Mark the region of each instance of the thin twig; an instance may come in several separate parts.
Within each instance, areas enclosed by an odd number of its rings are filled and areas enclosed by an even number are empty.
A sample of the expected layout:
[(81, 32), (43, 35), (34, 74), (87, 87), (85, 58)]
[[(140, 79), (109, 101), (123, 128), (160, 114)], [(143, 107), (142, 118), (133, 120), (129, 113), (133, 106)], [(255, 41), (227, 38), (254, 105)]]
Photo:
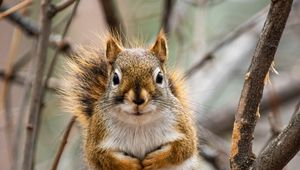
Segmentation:
[(197, 130), (199, 142), (198, 146), (199, 146), (200, 155), (207, 161), (213, 165), (216, 169), (221, 170), (229, 170), (229, 164), (228, 160), (229, 150), (229, 143), (218, 136), (214, 134), (207, 129), (202, 126), (200, 125), (202, 124), (197, 123)]
[[(51, 77), (53, 78), (49, 78), (49, 80), (46, 85), (46, 87), (50, 90), (56, 91), (57, 89), (61, 89), (61, 88), (63, 85), (59, 79), (55, 78)], [(14, 74), (9, 77), (8, 78), (9, 81), (12, 81), (17, 84), (15, 85), (20, 85), (22, 86), (26, 84), (27, 83), (26, 81), (26, 77), (25, 79), (24, 75), (16, 74)], [(8, 76), (4, 71), (0, 69), (0, 79), (5, 79), (3, 78)], [(31, 82), (30, 83), (31, 85)]]
[[(21, 15), (21, 14), (17, 12), (13, 12), (15, 13), (12, 13), (6, 17), (4, 18), (7, 19), (18, 26), (24, 32), (28, 35), (31, 36), (37, 36), (39, 33), (39, 28), (35, 22), (29, 18)], [(0, 8), (0, 12), (2, 12), (8, 9), (9, 9), (9, 7), (5, 5), (2, 5)]]
[(199, 61), (194, 65), (186, 71), (185, 75), (188, 78), (192, 76), (203, 67), (206, 63), (214, 58), (214, 54), (225, 46), (229, 44), (242, 35), (246, 32), (250, 31), (253, 28), (258, 25), (267, 12), (267, 9), (269, 8), (265, 8), (259, 12), (254, 16), (234, 30), (221, 40), (215, 45), (206, 52), (205, 52), (203, 56), (201, 56)]
[[(62, 154), (65, 146), (66, 145), (68, 136), (75, 121), (75, 117), (73, 116), (68, 125), (62, 141), (61, 140), (61, 144), (54, 161), (52, 166), (51, 170), (56, 170), (60, 160)], [(58, 49), (56, 49), (55, 53), (49, 68), (48, 72), (46, 76), (45, 84), (48, 84), (48, 82), (54, 70), (54, 67), (56, 63), (60, 50)], [(62, 34), (62, 38), (64, 38), (66, 35), (68, 31), (75, 14), (78, 8), (78, 7), (80, 0), (77, 0), (75, 5), (73, 9), (70, 17), (64, 29)]]
[(278, 170), (283, 169), (290, 160), (297, 154), (300, 149), (300, 110), (298, 110), (298, 112), (294, 115), (292, 117), (290, 121), (288, 126), (266, 147), (254, 162), (252, 170), (257, 170), (262, 169), (267, 170)]
[[(33, 64), (30, 59), (29, 57), (26, 62), (21, 62), (23, 59), (18, 60), (13, 67), (14, 74), (18, 72), (18, 69), (22, 68), (21, 67), (21, 65), (25, 65), (30, 62), (29, 71), (26, 73), (26, 77), (24, 78), (23, 93), (21, 94), (21, 98), (22, 98), (20, 107), (18, 111), (18, 117), (16, 123), (16, 128), (15, 126), (16, 131), (14, 135), (13, 142), (13, 152), (12, 154), (14, 159), (12, 164), (11, 169), (12, 170), (20, 169), (21, 154), (20, 150), (23, 150), (21, 143), (22, 143), (24, 135), (23, 131), (24, 123), (24, 117), (27, 117), (28, 110), (28, 103), (29, 103), (28, 99), (30, 98), (31, 86), (31, 82), (32, 76), (34, 73), (34, 69)], [(32, 56), (35, 49), (37, 41), (35, 39), (31, 45), (29, 52), (28, 53), (24, 55)], [(27, 58), (23, 56), (22, 56), (22, 58)]]
[[(214, 133), (219, 134), (223, 134), (233, 129), (233, 123), (235, 119), (234, 115), (235, 109), (236, 111), (236, 106), (232, 105), (225, 108), (221, 108), (208, 114), (207, 115), (205, 119), (200, 119), (200, 124), (202, 125)], [(281, 81), (289, 82), (282, 86), (280, 87), (277, 92), (278, 100), (278, 105), (283, 105), (291, 101), (300, 96), (300, 87), (299, 85), (300, 81), (293, 81), (285, 79)], [(271, 109), (270, 97), (266, 95), (262, 100), (260, 104), (260, 109), (261, 117)]]
[(236, 114), (232, 136), (232, 144), (230, 156), (230, 161), (231, 169), (235, 170), (242, 169), (248, 169), (252, 164), (255, 158), (255, 156), (252, 151), (252, 146), (253, 134), (256, 123), (259, 116), (259, 104), (262, 97), (266, 76), (274, 59), (275, 54), (283, 31), (292, 6), (293, 0), (285, 0), (277, 1), (273, 0), (271, 3), (270, 9), (262, 32), (259, 39), (251, 64), (246, 75), (244, 85)]
[(270, 140), (268, 141), (270, 141), (278, 135), (279, 135), (282, 130), (281, 127), (281, 123), (277, 119), (276, 115), (272, 112), (271, 111), (268, 115), (269, 125), (270, 123), (270, 128), (272, 135)]
[[(26, 17), (17, 12), (14, 12), (4, 18), (7, 19), (11, 22), (17, 26), (25, 33), (29, 36), (37, 37), (40, 33), (40, 29), (36, 23), (28, 17)], [(70, 53), (72, 53), (73, 46), (72, 43), (69, 42), (60, 38), (61, 37), (60, 35), (52, 34), (51, 33), (50, 39), (50, 43), (51, 47), (58, 48), (63, 52)], [(1, 12), (6, 10), (10, 8), (4, 5), (3, 4), (0, 8), (0, 12)], [(47, 15), (51, 16), (51, 14), (49, 14)], [(51, 10), (51, 8), (48, 9)]]
[(5, 17), (11, 14), (12, 13), (13, 13), (19, 10), (28, 6), (32, 3), (32, 0), (25, 0), (23, 1), (22, 1), (16, 5), (10, 8), (5, 11), (0, 13), (0, 20)]
[[(50, 64), (48, 72), (46, 76), (45, 84), (48, 84), (48, 81), (50, 77), (51, 77), (54, 70), (54, 66), (55, 66), (60, 52), (61, 52), (60, 48), (57, 48), (54, 53), (53, 59), (52, 60)], [(80, 0), (77, 0), (74, 7), (73, 7), (70, 18), (69, 19), (66, 24), (62, 34), (61, 39), (64, 39), (68, 31), (72, 21), (78, 8), (78, 7)]]
[[(20, 45), (21, 33), (19, 29), (15, 28), (14, 27), (14, 31), (12, 39), (10, 46), (8, 57), (8, 60), (6, 64), (5, 72), (7, 73), (7, 77), (4, 78), (3, 87), (1, 90), (1, 95), (5, 117), (5, 122), (6, 126), (5, 128), (7, 143), (8, 147), (7, 145), (8, 150), (10, 150), (9, 154), (13, 153), (12, 152), (12, 144), (13, 124), (13, 114), (11, 106), (11, 97), (10, 93), (11, 91), (11, 87), (12, 87), (10, 83), (9, 78), (14, 72), (13, 68), (13, 64), (17, 55), (18, 49)], [(12, 155), (9, 155), (9, 159), (11, 163), (12, 161)]]
[(38, 129), (40, 121), (40, 108), (43, 91), (43, 79), (44, 67), (46, 62), (47, 50), (49, 40), (51, 25), (51, 20), (47, 14), (49, 6), (50, 6), (51, 0), (42, 0), (41, 5), (41, 21), (40, 19), (41, 27), (41, 33), (38, 38), (36, 63), (36, 69), (35, 76), (32, 87), (32, 94), (30, 102), (29, 113), (29, 117), (26, 131), (25, 148), (23, 159), (22, 170), (33, 170), (33, 163), (36, 147), (36, 142), (38, 133)]
[(74, 116), (73, 116), (67, 126), (59, 147), (59, 149), (57, 153), (51, 168), (51, 170), (56, 170), (58, 166), (59, 162), (65, 147), (67, 143), (68, 138), (72, 128), (75, 122), (76, 117)]
[(71, 5), (76, 1), (78, 0), (66, 0), (59, 3), (60, 4), (54, 5), (52, 6), (52, 10), (51, 13), (52, 11), (52, 16), (55, 16), (58, 12), (62, 11)]

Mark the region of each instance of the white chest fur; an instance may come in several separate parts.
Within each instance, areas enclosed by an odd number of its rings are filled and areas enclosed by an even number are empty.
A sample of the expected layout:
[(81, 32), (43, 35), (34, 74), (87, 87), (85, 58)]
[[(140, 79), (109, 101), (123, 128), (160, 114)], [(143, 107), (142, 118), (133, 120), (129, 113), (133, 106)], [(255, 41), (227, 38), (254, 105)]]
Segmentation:
[(175, 121), (169, 117), (168, 119), (161, 118), (149, 123), (145, 124), (127, 124), (113, 119), (109, 121), (108, 125), (109, 129), (109, 135), (101, 142), (99, 146), (104, 149), (113, 149), (126, 152), (133, 155), (138, 158), (143, 159), (147, 153), (152, 151), (165, 143), (180, 139), (183, 135), (175, 130), (174, 125)]

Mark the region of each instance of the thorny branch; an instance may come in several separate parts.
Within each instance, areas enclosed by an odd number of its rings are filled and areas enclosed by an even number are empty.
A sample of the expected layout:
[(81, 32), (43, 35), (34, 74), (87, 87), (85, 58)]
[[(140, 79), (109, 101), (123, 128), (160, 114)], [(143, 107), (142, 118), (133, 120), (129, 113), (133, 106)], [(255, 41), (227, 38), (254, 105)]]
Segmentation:
[(268, 15), (261, 35), (250, 66), (245, 78), (244, 86), (241, 95), (236, 115), (232, 137), (232, 143), (230, 157), (230, 161), (231, 169), (249, 169), (253, 162), (255, 157), (252, 151), (252, 146), (253, 134), (257, 119), (259, 116), (259, 105), (262, 95), (266, 76), (274, 59), (277, 48), (288, 17), (290, 12), (293, 0), (283, 0), (279, 1), (272, 1)]

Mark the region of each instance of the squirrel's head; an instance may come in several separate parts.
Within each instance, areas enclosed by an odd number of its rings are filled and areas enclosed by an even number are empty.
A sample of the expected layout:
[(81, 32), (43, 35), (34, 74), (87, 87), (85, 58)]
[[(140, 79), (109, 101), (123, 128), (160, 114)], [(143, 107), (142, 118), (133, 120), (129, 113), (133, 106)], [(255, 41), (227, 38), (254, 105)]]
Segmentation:
[(122, 47), (115, 38), (109, 38), (106, 45), (106, 55), (108, 62), (108, 77), (107, 88), (105, 97), (106, 99), (100, 104), (100, 108), (107, 109), (108, 114), (112, 114), (121, 120), (131, 123), (145, 123), (160, 117), (163, 116), (167, 116), (164, 112), (170, 112), (174, 104), (177, 100), (171, 92), (165, 66), (167, 61), (168, 54), (168, 50), (166, 38), (164, 34), (161, 31), (154, 44), (149, 48), (131, 48), (127, 49)]

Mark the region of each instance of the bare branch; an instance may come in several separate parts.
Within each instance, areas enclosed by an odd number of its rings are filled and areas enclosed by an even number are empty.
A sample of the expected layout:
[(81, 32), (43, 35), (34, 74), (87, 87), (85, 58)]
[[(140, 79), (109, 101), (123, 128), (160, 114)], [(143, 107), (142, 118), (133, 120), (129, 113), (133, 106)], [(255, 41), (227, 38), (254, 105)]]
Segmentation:
[[(38, 36), (40, 32), (40, 28), (38, 26), (34, 21), (29, 18), (24, 16), (17, 12), (12, 13), (5, 18), (12, 22), (12, 23), (16, 25), (25, 33), (29, 36), (37, 37)], [(63, 39), (62, 40), (60, 35), (52, 34), (51, 33), (50, 39), (50, 43), (51, 47), (58, 48), (63, 52), (70, 53), (72, 52), (72, 47), (73, 45), (69, 42)], [(3, 5), (0, 8), (0, 12), (4, 11), (10, 8), (6, 7), (8, 6)], [(52, 9), (50, 8), (49, 8), (50, 10)], [(51, 14), (48, 15), (51, 16)]]
[(124, 41), (124, 36), (126, 33), (126, 31), (120, 15), (114, 0), (99, 0), (100, 5), (101, 5), (104, 12), (105, 19), (111, 32), (114, 33), (116, 32), (118, 36), (119, 34)]
[(62, 11), (71, 5), (76, 1), (78, 0), (66, 0), (64, 1), (63, 1), (56, 5), (52, 5), (50, 10), (52, 11), (48, 11), (52, 14), (50, 14), (53, 18), (58, 12)]
[(49, 40), (51, 25), (51, 20), (47, 14), (49, 6), (50, 6), (51, 0), (42, 0), (41, 5), (41, 30), (40, 35), (38, 38), (37, 51), (37, 55), (35, 59), (36, 69), (35, 75), (32, 87), (32, 92), (29, 109), (29, 117), (26, 131), (25, 148), (23, 159), (22, 170), (33, 170), (33, 163), (36, 147), (36, 143), (38, 131), (40, 120), (40, 106), (42, 101), (43, 87), (43, 77), (44, 69), (46, 61), (47, 51)]
[(276, 116), (274, 112), (270, 112), (268, 115), (268, 119), (270, 124), (271, 130), (272, 135), (271, 138), (272, 139), (278, 135), (279, 135), (282, 130), (281, 126), (281, 122), (280, 124), (279, 120), (276, 119)]
[(197, 124), (197, 129), (199, 142), (198, 146), (199, 146), (200, 155), (207, 161), (213, 165), (216, 169), (221, 170), (229, 170), (229, 164), (228, 160), (229, 150), (229, 143), (216, 135), (212, 133), (207, 129), (203, 127), (198, 123)]
[(56, 170), (57, 168), (61, 157), (66, 144), (67, 144), (67, 141), (72, 128), (75, 122), (76, 117), (74, 116), (73, 116), (67, 126), (61, 142), (59, 149), (52, 165), (51, 170)]
[[(234, 113), (237, 107), (233, 105), (226, 108), (222, 108), (208, 114), (206, 119), (200, 119), (200, 124), (202, 125), (214, 133), (219, 134), (223, 134), (227, 132), (233, 128), (234, 117)], [(300, 87), (299, 85), (300, 81), (293, 81), (284, 79), (287, 83), (283, 86), (279, 88), (277, 93), (278, 99), (277, 104), (279, 105), (283, 105), (291, 101), (300, 96)], [(260, 113), (262, 114), (267, 113), (268, 110), (270, 110), (272, 106), (270, 102), (270, 98), (268, 96), (264, 96), (260, 104)]]
[(170, 31), (170, 16), (172, 12), (173, 6), (174, 8), (175, 1), (173, 0), (165, 0), (164, 3), (164, 9), (162, 19), (161, 27), (163, 28), (165, 33), (169, 33)]
[(16, 5), (12, 7), (1, 13), (0, 14), (0, 20), (5, 17), (11, 14), (11, 13), (15, 13), (14, 12), (19, 10), (28, 6), (32, 3), (32, 0), (26, 0), (22, 1)]
[[(20, 27), (22, 31), (23, 31), (27, 34), (31, 36), (37, 36), (39, 33), (39, 29), (36, 23), (31, 20), (30, 18), (22, 16), (20, 13), (15, 12), (13, 13), (12, 13), (6, 17), (5, 18), (12, 22)], [(0, 12), (2, 12), (10, 8), (8, 7), (4, 5), (3, 4), (0, 8)]]
[(264, 86), (266, 76), (274, 59), (277, 48), (288, 17), (290, 12), (293, 0), (283, 0), (279, 1), (272, 1), (268, 15), (261, 35), (250, 66), (246, 75), (244, 85), (236, 114), (232, 137), (232, 146), (230, 156), (231, 169), (248, 169), (252, 164), (255, 158), (255, 157), (252, 151), (252, 146), (253, 134), (257, 119), (259, 116), (259, 104), (262, 97)]
[(258, 169), (271, 170), (279, 170), (283, 169), (286, 164), (295, 156), (300, 149), (300, 110), (298, 110), (298, 112), (294, 115), (292, 117), (290, 121), (288, 126), (266, 147), (254, 162), (252, 170)]
[(241, 25), (236, 29), (221, 40), (215, 45), (211, 48), (202, 56), (201, 56), (199, 61), (193, 66), (187, 70), (185, 74), (187, 76), (185, 77), (190, 77), (193, 75), (209, 61), (212, 59), (213, 59), (214, 53), (215, 53), (223, 47), (231, 42), (232, 42), (246, 32), (250, 31), (253, 28), (258, 25), (267, 12), (267, 8), (264, 8), (264, 9), (251, 18), (247, 21)]

